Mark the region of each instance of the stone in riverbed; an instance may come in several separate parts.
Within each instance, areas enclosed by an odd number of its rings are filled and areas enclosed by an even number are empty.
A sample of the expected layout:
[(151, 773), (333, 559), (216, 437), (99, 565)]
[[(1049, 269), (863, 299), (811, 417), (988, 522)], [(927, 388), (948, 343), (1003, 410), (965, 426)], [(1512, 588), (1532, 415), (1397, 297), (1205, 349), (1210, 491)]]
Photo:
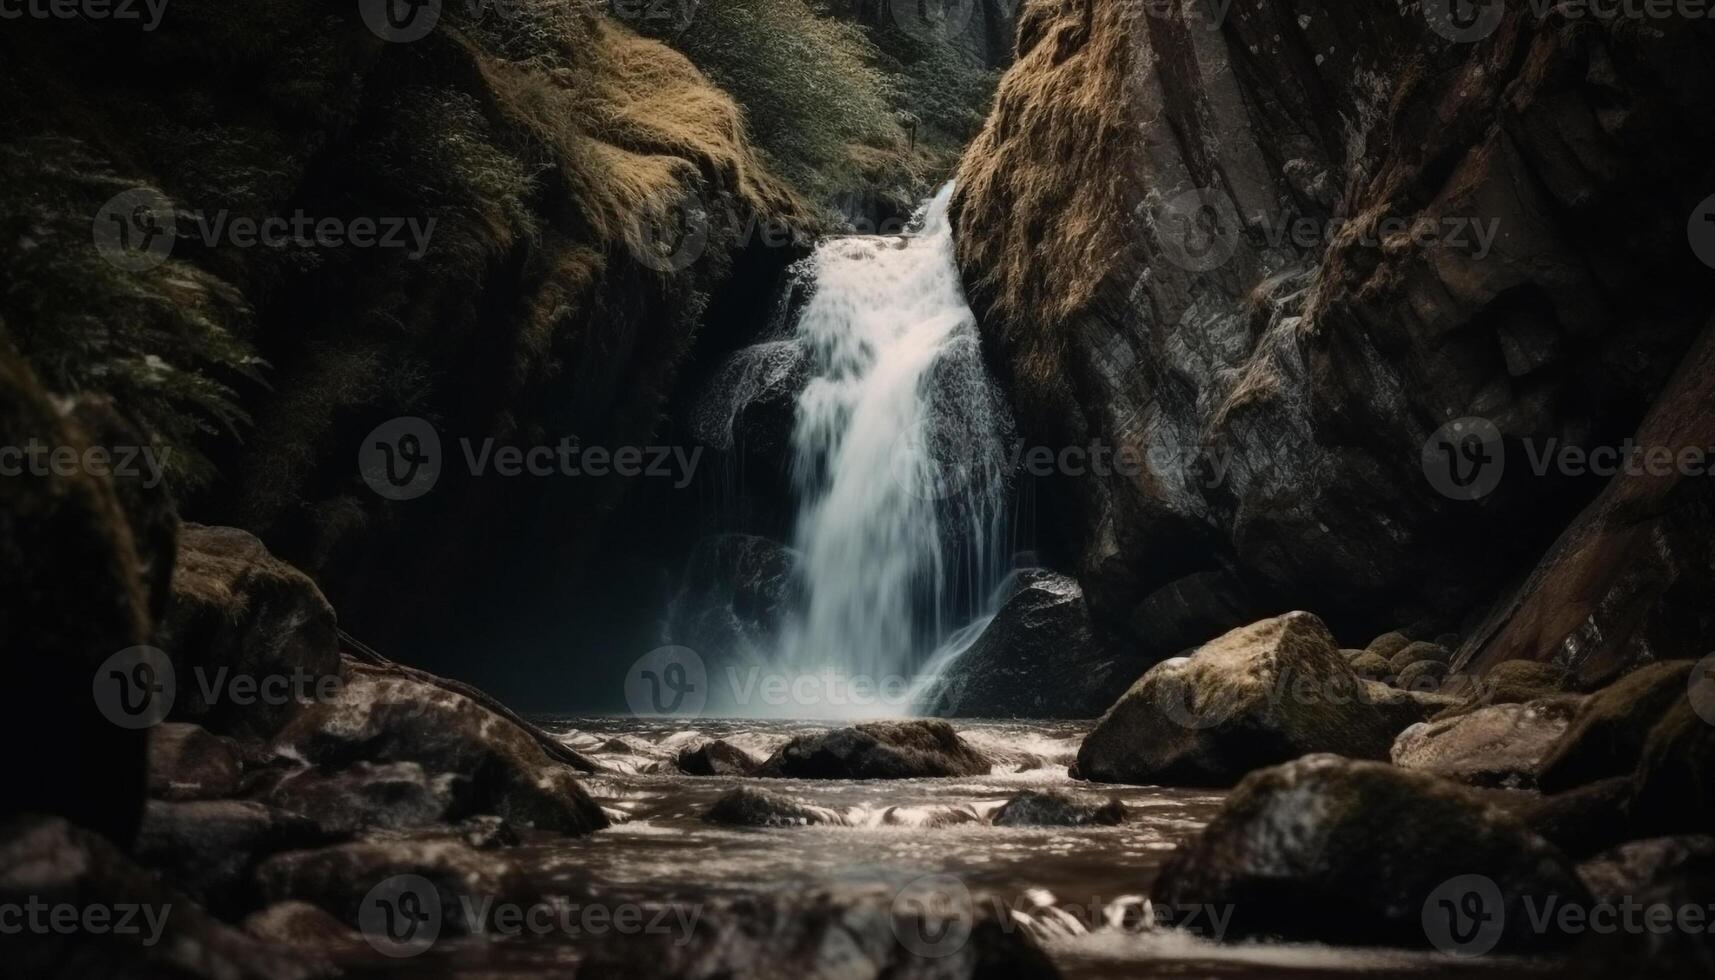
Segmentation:
[(1389, 677), (1390, 665), (1386, 659), (1374, 653), (1364, 652), (1349, 661), (1354, 672), (1359, 676), (1365, 679), (1375, 681), (1383, 681)]
[(328, 829), (350, 834), (375, 829), (409, 829), (434, 825), (470, 812), (471, 778), (451, 773), (432, 777), (416, 762), (358, 763), (340, 771), (311, 767), (269, 773), (249, 795), (284, 810), (311, 816)]
[(337, 769), (360, 762), (376, 763), (403, 762), (419, 764), (432, 783), (449, 776), (469, 780), (468, 812), (493, 813), (517, 825), (566, 834), (585, 834), (609, 825), (606, 817), (580, 786), (571, 767), (549, 758), (529, 732), (458, 692), (390, 671), (347, 663), (347, 679), (334, 699), (312, 705), (275, 739), (275, 749), (319, 767)]
[(975, 901), (956, 878), (936, 875), (918, 879), (899, 891), (881, 888), (812, 891), (751, 897), (703, 906), (688, 929), (643, 930), (628, 936), (614, 931), (593, 947), (579, 971), (579, 980), (633, 980), (638, 977), (681, 978), (753, 977), (777, 980), (972, 980), (979, 978), (1047, 980), (1061, 976), (1044, 951), (1022, 930), (996, 917), (991, 903)]
[(1401, 675), (1409, 667), (1420, 662), (1428, 661), (1445, 665), (1451, 663), (1453, 656), (1451, 651), (1434, 643), (1422, 642), (1414, 642), (1402, 648), (1388, 659), (1389, 669), (1394, 676)]
[(1566, 729), (1572, 712), (1578, 707), (1576, 697), (1517, 704), (1495, 705), (1446, 719), (1417, 724), (1402, 732), (1392, 747), (1391, 755), (1394, 765), (1437, 775), (1474, 786), (1535, 789), (1539, 767)]
[(255, 872), (258, 893), (264, 902), (306, 901), (321, 908), (349, 927), (363, 928), (362, 904), (371, 891), (386, 880), (413, 875), (428, 883), (419, 898), (428, 900), (427, 890), (432, 887), (444, 930), (469, 934), (483, 924), (471, 921), (468, 914), (481, 910), (483, 901), (508, 902), (524, 897), (521, 882), (514, 866), (491, 851), (482, 853), (456, 840), (373, 840), (279, 854), (262, 863)]
[(1040, 569), (1016, 571), (1005, 587), (1011, 594), (974, 644), (939, 677), (922, 710), (930, 715), (953, 718), (1094, 718), (1106, 710), (1142, 670), (1133, 658), (1120, 656), (1102, 646), (1093, 628), (1083, 592), (1074, 578)]
[(1095, 826), (1114, 826), (1124, 823), (1127, 815), (1125, 805), (1116, 798), (1100, 805), (1086, 803), (1061, 793), (1045, 793), (1032, 791), (1019, 794), (1008, 801), (993, 814), (992, 823), (997, 826), (1014, 827)]
[(1361, 679), (1344, 660), (1323, 622), (1308, 613), (1293, 613), (1236, 630), (1209, 643), (1189, 657), (1168, 661), (1152, 669), (1104, 716), (1080, 748), (1074, 775), (1099, 782), (1228, 787), (1254, 770), (1317, 752), (1333, 752), (1353, 758), (1385, 759), (1397, 734), (1450, 702), (1398, 691)]
[(820, 734), (795, 737), (766, 761), (758, 774), (765, 777), (807, 779), (899, 779), (988, 775), (993, 764), (968, 744), (948, 723), (939, 721), (872, 722)]
[(258, 862), (283, 851), (324, 844), (338, 838), (309, 818), (248, 801), (226, 800), (171, 802), (152, 800), (147, 804), (135, 851), (137, 861), (159, 871), (194, 898), (213, 908), (241, 907), (248, 898), (249, 875)]
[(726, 741), (717, 739), (680, 752), (675, 763), (678, 769), (685, 774), (696, 776), (743, 776), (755, 774), (760, 764), (747, 753)]
[(1253, 774), (1240, 784), (1198, 839), (1182, 847), (1162, 870), (1153, 888), (1152, 901), (1172, 907), (1215, 905), (1231, 909), (1225, 941), (1264, 937), (1343, 944), (1431, 946), (1440, 898), (1462, 899), (1466, 883), (1479, 886), (1479, 909), (1496, 931), (1478, 934), (1503, 951), (1535, 950), (1566, 943), (1572, 938), (1562, 932), (1533, 930), (1526, 903), (1540, 909), (1547, 900), (1588, 906), (1591, 895), (1564, 854), (1498, 807), (1486, 805), (1479, 794), (1443, 780), (1383, 764), (1318, 755)]
[(846, 822), (843, 817), (831, 809), (803, 804), (785, 796), (750, 787), (740, 787), (725, 794), (716, 801), (704, 815), (703, 819), (711, 823), (733, 826), (756, 827), (783, 827), (821, 825), (828, 826), (844, 826)]
[(1398, 674), (1394, 681), (1394, 686), (1401, 690), (1423, 693), (1438, 693), (1450, 674), (1450, 667), (1445, 663), (1425, 660), (1413, 663)]
[(1586, 698), (1566, 733), (1542, 765), (1541, 786), (1545, 792), (1557, 792), (1609, 777), (1628, 774), (1636, 767), (1649, 733), (1670, 707), (1686, 697), (1692, 661), (1672, 661), (1643, 667)]

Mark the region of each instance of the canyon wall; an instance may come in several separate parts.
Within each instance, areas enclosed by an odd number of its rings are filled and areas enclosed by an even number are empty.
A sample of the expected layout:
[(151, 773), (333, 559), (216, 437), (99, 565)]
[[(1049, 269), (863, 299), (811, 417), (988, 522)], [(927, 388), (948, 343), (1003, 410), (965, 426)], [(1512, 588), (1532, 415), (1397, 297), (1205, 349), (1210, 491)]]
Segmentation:
[[(1272, 611), (1314, 608), (1352, 645), (1399, 625), (1467, 632), (1492, 604), (1502, 604), (1606, 481), (1531, 463), (1545, 448), (1616, 446), (1633, 433), (1715, 307), (1715, 276), (1687, 244), (1688, 224), (1715, 187), (1711, 148), (1715, 85), (1708, 21), (1595, 20), (1506, 9), (1465, 28), (1426, 5), (1240, 0), (1217, 22), (1204, 4), (1034, 0), (1021, 11), (1015, 65), (1003, 79), (988, 125), (964, 157), (955, 205), (961, 265), (989, 347), (1032, 445), (1118, 449), (1134, 464), (1042, 481), (1044, 551), (1079, 575), (1103, 624), (1162, 656)], [(1566, 630), (1593, 629), (1576, 610), (1550, 634), (1515, 643), (1507, 656), (1585, 658), (1593, 651), (1561, 644)], [(1603, 657), (1659, 655), (1610, 616)], [(1695, 543), (1649, 586), (1659, 595), (1706, 556)], [(1685, 646), (1708, 638), (1708, 625), (1691, 616)], [(1463, 656), (1499, 657), (1474, 636)], [(1440, 446), (1482, 450), (1458, 461)]]

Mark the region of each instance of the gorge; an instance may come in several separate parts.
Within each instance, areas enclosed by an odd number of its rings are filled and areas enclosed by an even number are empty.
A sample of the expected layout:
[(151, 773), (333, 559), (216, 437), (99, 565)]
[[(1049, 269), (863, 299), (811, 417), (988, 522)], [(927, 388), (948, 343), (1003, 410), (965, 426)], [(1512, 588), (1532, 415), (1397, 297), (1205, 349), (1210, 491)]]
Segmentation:
[(89, 3), (15, 7), (0, 24), (0, 645), (20, 668), (0, 723), (12, 749), (0, 822), (0, 970), (35, 977), (575, 976), (580, 977), (1707, 976), (1715, 966), (1705, 915), (1715, 896), (1715, 483), (1715, 28), (1682, 6), (1299, 0), (687, 0), (683, 3), (173, 0), (132, 17)]

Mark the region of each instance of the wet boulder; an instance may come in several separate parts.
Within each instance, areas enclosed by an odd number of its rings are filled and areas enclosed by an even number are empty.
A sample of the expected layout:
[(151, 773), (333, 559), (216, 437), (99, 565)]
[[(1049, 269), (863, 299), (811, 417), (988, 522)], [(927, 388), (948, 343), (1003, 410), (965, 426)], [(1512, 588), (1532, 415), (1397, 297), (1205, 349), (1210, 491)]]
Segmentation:
[(1393, 685), (1401, 690), (1425, 693), (1435, 693), (1440, 691), (1450, 674), (1450, 667), (1443, 662), (1425, 660), (1411, 663), (1395, 677)]
[(594, 946), (579, 972), (580, 980), (627, 980), (642, 976), (669, 978), (755, 977), (771, 980), (955, 980), (1007, 977), (1019, 980), (1046, 980), (1060, 975), (1043, 950), (1021, 929), (996, 917), (991, 903), (977, 901), (951, 876), (926, 876), (899, 890), (877, 888), (827, 889), (766, 895), (708, 904), (667, 920), (681, 925), (678, 929), (645, 930), (632, 935), (610, 934)]
[(1452, 652), (1436, 643), (1426, 642), (1413, 642), (1400, 649), (1388, 659), (1390, 672), (1396, 676), (1402, 674), (1408, 667), (1421, 662), (1431, 662), (1445, 665), (1450, 664), (1453, 658)]
[(747, 753), (726, 741), (717, 739), (692, 748), (683, 749), (676, 758), (675, 764), (680, 771), (688, 775), (699, 776), (743, 776), (755, 774), (760, 764)]
[(177, 683), (172, 718), (196, 722), (220, 734), (266, 738), (276, 733), (320, 694), (338, 686), (341, 670), (336, 618), (332, 607), (314, 582), (298, 569), (274, 557), (258, 538), (241, 529), (184, 524), (168, 609), (155, 642), (171, 659)]
[(1125, 805), (1115, 798), (1101, 804), (1085, 802), (1062, 793), (1029, 791), (1013, 796), (993, 814), (991, 822), (996, 826), (1011, 827), (1051, 827), (1114, 826), (1124, 823), (1127, 815)]
[(166, 800), (193, 800), (226, 797), (236, 793), (242, 773), (242, 761), (239, 749), (232, 739), (214, 735), (195, 724), (168, 722), (156, 726), (149, 733), (148, 764), (148, 792), (151, 797)]
[(224, 909), (243, 907), (249, 899), (250, 873), (260, 861), (278, 852), (327, 843), (338, 838), (307, 817), (248, 801), (224, 800), (173, 802), (153, 800), (148, 803), (135, 851), (138, 861), (160, 872), (203, 904)]
[(1564, 733), (1579, 702), (1574, 697), (1519, 704), (1493, 705), (1450, 718), (1416, 724), (1402, 732), (1391, 749), (1393, 764), (1475, 786), (1535, 789), (1539, 767)]
[(1293, 613), (1230, 632), (1187, 656), (1151, 668), (1103, 718), (1080, 747), (1074, 775), (1098, 782), (1228, 787), (1254, 770), (1316, 752), (1332, 752), (1352, 758), (1386, 759), (1396, 735), (1407, 726), (1425, 719), (1445, 703), (1397, 691), (1361, 679), (1346, 662), (1323, 622), (1308, 613)]
[(1082, 589), (1074, 578), (1040, 569), (1018, 571), (1004, 588), (1011, 593), (973, 645), (946, 668), (927, 697), (923, 712), (941, 717), (1028, 718), (1094, 718), (1107, 709), (1135, 678), (1140, 666), (1134, 658), (1117, 655), (1097, 639)]
[(358, 763), (418, 763), (431, 782), (449, 777), (469, 780), (468, 806), (472, 811), (499, 815), (519, 826), (566, 834), (584, 834), (608, 825), (605, 815), (579, 784), (570, 765), (550, 758), (529, 731), (455, 690), (401, 672), (348, 663), (348, 678), (335, 698), (317, 703), (297, 717), (274, 741), (275, 750), (319, 767), (336, 770)]
[(715, 450), (736, 453), (748, 462), (763, 465), (783, 474), (788, 459), (799, 398), (810, 379), (810, 357), (803, 345), (793, 340), (768, 341), (738, 350), (719, 365), (694, 402), (689, 426), (699, 442)]
[(1500, 808), (1486, 805), (1475, 792), (1437, 778), (1384, 764), (1317, 755), (1253, 774), (1238, 786), (1198, 839), (1182, 847), (1162, 870), (1153, 887), (1152, 901), (1173, 907), (1214, 904), (1232, 909), (1225, 940), (1272, 937), (1290, 940), (1420, 947), (1448, 942), (1447, 905), (1473, 917), (1451, 933), (1462, 941), (1472, 921), (1479, 927), (1478, 937), (1498, 950), (1532, 950), (1567, 942), (1568, 936), (1531, 929), (1526, 903), (1589, 903), (1590, 893), (1565, 855)]
[(102, 923), (73, 931), (48, 928), (24, 929), (7, 936), (4, 956), (6, 974), (47, 980), (89, 980), (94, 977), (171, 977), (186, 980), (304, 980), (333, 974), (311, 951), (302, 953), (252, 937), (221, 923), (181, 893), (168, 888), (157, 875), (133, 863), (105, 838), (57, 818), (27, 817), (0, 822), (0, 905), (23, 909), (30, 902), (47, 909), (114, 910)]
[(430, 776), (418, 762), (357, 763), (341, 770), (304, 767), (267, 773), (250, 792), (251, 797), (283, 810), (311, 816), (326, 828), (348, 834), (378, 829), (394, 830), (426, 827), (453, 820), (471, 811), (472, 779), (462, 774), (447, 773)]
[(1363, 652), (1349, 661), (1354, 673), (1365, 679), (1375, 681), (1385, 681), (1390, 675), (1390, 665), (1388, 660), (1372, 652)]
[(842, 816), (831, 809), (801, 803), (786, 796), (751, 787), (740, 787), (723, 795), (704, 813), (703, 820), (712, 823), (731, 826), (751, 827), (842, 826), (847, 823)]
[(1644, 667), (1625, 676), (1585, 699), (1562, 739), (1554, 747), (1542, 766), (1541, 785), (1545, 792), (1557, 792), (1605, 778), (1629, 774), (1636, 767), (1650, 732), (1672, 706), (1686, 698), (1693, 662), (1671, 661)]
[(1693, 978), (1715, 975), (1715, 935), (1709, 930), (1709, 896), (1715, 893), (1715, 839), (1704, 834), (1632, 841), (1579, 865), (1579, 871), (1599, 902), (1618, 910), (1619, 929), (1594, 933), (1580, 951), (1580, 958), (1609, 975)]
[(988, 775), (993, 763), (973, 748), (948, 723), (939, 721), (873, 722), (819, 734), (798, 736), (776, 751), (763, 765), (758, 774), (765, 777), (807, 779), (902, 779)]

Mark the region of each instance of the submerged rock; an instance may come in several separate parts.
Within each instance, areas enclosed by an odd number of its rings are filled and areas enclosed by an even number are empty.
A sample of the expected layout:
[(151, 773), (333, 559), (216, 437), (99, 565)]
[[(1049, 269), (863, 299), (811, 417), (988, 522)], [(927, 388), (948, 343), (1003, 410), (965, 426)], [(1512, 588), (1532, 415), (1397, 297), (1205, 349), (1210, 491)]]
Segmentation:
[(1230, 632), (1186, 657), (1151, 668), (1101, 720), (1080, 748), (1074, 775), (1099, 782), (1209, 786), (1228, 786), (1254, 770), (1316, 752), (1333, 752), (1353, 758), (1385, 759), (1398, 732), (1423, 719), (1445, 704), (1363, 681), (1347, 664), (1322, 621), (1307, 613), (1294, 613)]
[(255, 876), (259, 895), (266, 904), (297, 900), (317, 905), (351, 928), (364, 928), (363, 902), (377, 886), (393, 878), (419, 887), (424, 906), (438, 909), (441, 928), (469, 934), (480, 926), (469, 917), (481, 909), (484, 900), (503, 902), (518, 899), (523, 891), (514, 865), (490, 852), (479, 851), (453, 840), (374, 840), (284, 853), (268, 859), (257, 868)]
[(939, 721), (873, 722), (821, 734), (798, 736), (776, 751), (761, 767), (759, 776), (804, 779), (900, 779), (987, 775), (993, 764), (963, 740), (949, 724)]
[(1127, 815), (1125, 805), (1119, 799), (1112, 799), (1103, 804), (1086, 803), (1061, 793), (1045, 793), (1032, 791), (1019, 794), (1006, 802), (993, 814), (992, 823), (997, 826), (1015, 827), (1086, 826), (1115, 826), (1125, 822)]
[(1578, 707), (1576, 698), (1491, 706), (1451, 718), (1417, 724), (1402, 732), (1390, 750), (1393, 763), (1402, 768), (1422, 771), (1471, 785), (1523, 789), (1535, 788), (1539, 767), (1567, 728), (1571, 714)]
[(845, 819), (833, 810), (801, 803), (785, 796), (750, 787), (740, 787), (725, 794), (705, 813), (703, 819), (712, 823), (735, 826), (760, 827), (777, 827), (823, 825), (840, 826), (847, 825)]
[(472, 779), (459, 773), (429, 776), (417, 762), (357, 763), (345, 769), (332, 770), (310, 767), (271, 773), (250, 794), (272, 806), (310, 816), (329, 829), (349, 833), (378, 829), (408, 829), (434, 825), (471, 811)]
[(1039, 569), (1018, 571), (1004, 588), (1011, 593), (979, 638), (938, 679), (923, 711), (936, 716), (975, 718), (1088, 718), (1100, 716), (1135, 678), (1136, 660), (1108, 651), (1095, 635), (1082, 589), (1074, 578)]
[(1047, 980), (1061, 976), (1048, 957), (1025, 931), (997, 917), (989, 903), (978, 903), (956, 878), (936, 875), (919, 879), (896, 892), (882, 889), (818, 890), (746, 898), (702, 906), (688, 930), (646, 930), (633, 935), (612, 933), (594, 946), (579, 971), (580, 980), (633, 980), (638, 977), (680, 978), (755, 977), (764, 980), (973, 980), (1005, 977), (1020, 980)]
[(1591, 895), (1564, 854), (1509, 815), (1456, 784), (1382, 764), (1319, 755), (1255, 773), (1238, 786), (1201, 836), (1175, 853), (1155, 882), (1152, 900), (1172, 906), (1214, 904), (1232, 909), (1225, 940), (1267, 937), (1346, 944), (1448, 947), (1448, 921), (1443, 902), (1474, 915), (1475, 937), (1454, 928), (1455, 945), (1481, 941), (1498, 950), (1519, 951), (1566, 945), (1573, 937), (1532, 929), (1526, 902), (1588, 904)]
[(242, 907), (248, 898), (251, 871), (260, 861), (279, 852), (329, 843), (339, 837), (307, 817), (247, 801), (216, 800), (184, 802), (149, 801), (134, 852), (138, 861), (158, 871), (197, 900), (216, 908)]

